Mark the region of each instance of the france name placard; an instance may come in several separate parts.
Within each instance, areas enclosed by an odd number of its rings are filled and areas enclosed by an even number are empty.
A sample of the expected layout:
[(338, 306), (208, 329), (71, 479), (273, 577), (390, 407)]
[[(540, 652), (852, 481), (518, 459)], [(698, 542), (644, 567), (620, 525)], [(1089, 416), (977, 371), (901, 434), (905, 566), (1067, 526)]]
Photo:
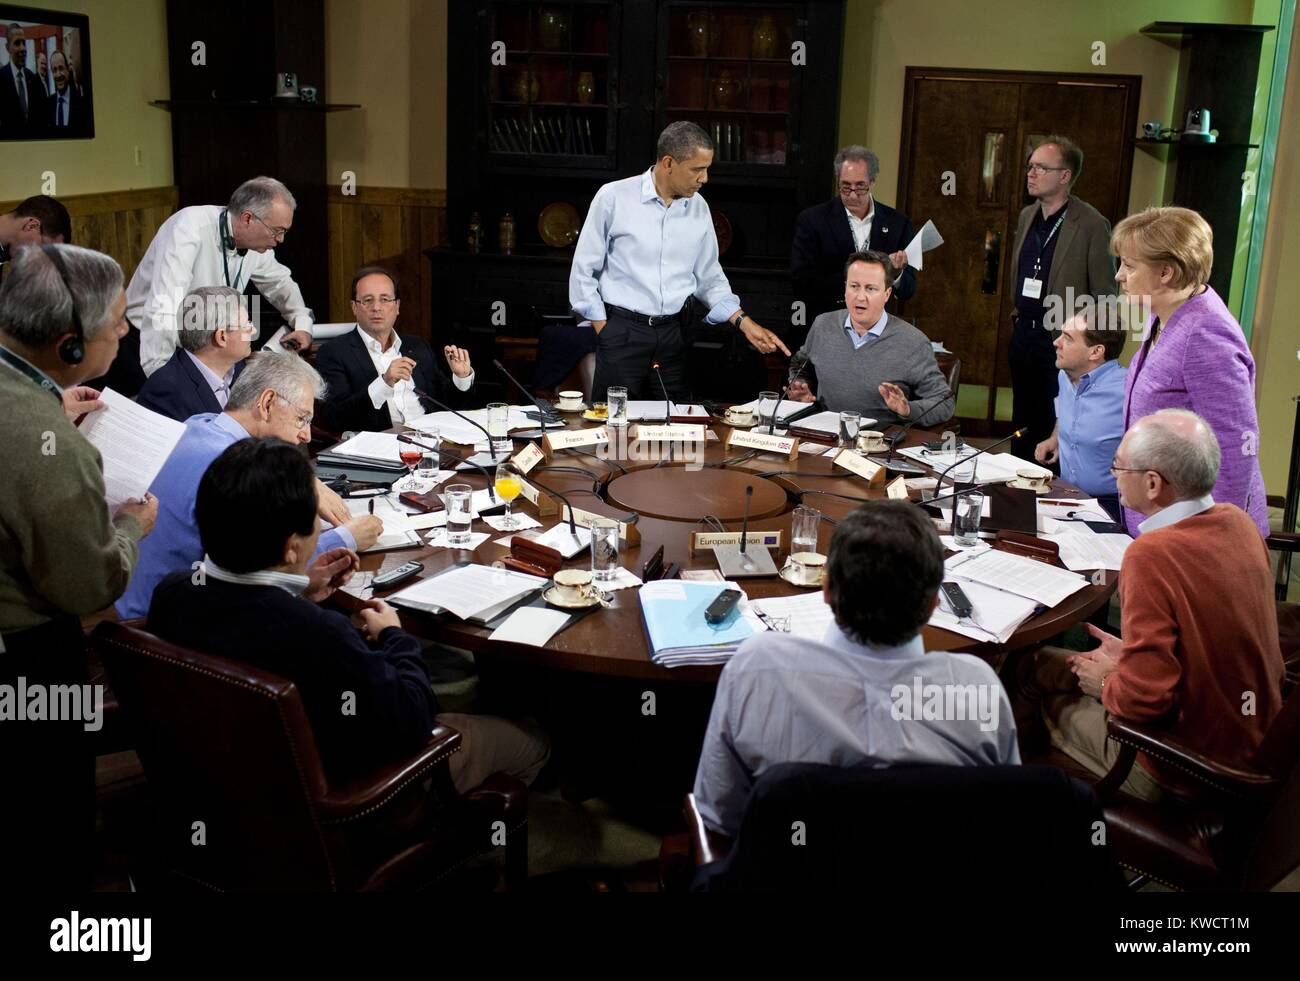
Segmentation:
[(556, 450), (588, 446), (600, 445), (608, 442), (608, 433), (606, 427), (593, 428), (546, 434), (542, 440), (542, 446), (547, 455), (552, 455)]
[(727, 441), (728, 447), (744, 447), (777, 454), (794, 460), (798, 453), (799, 439), (794, 437), (738, 430), (732, 430)]

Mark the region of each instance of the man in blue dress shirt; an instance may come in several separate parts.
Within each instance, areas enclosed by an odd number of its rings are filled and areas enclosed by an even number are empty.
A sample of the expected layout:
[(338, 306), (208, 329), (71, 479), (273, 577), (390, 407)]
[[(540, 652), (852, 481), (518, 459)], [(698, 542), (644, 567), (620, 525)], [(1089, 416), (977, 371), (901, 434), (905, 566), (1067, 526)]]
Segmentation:
[(1051, 436), (1037, 445), (1034, 458), (1048, 465), (1059, 461), (1062, 478), (1098, 500), (1115, 521), (1121, 521), (1116, 479), (1109, 469), (1124, 433), (1123, 410), (1127, 369), (1116, 360), (1124, 348), (1126, 334), (1118, 323), (1110, 324), (1103, 308), (1089, 307), (1065, 323), (1054, 343), (1059, 379), (1055, 407), (1057, 423)]
[(651, 366), (659, 363), (664, 384), (674, 401), (690, 399), (682, 330), (687, 300), (694, 295), (708, 308), (707, 323), (729, 322), (742, 332), (759, 353), (790, 352), (777, 336), (746, 315), (720, 266), (718, 247), (709, 207), (699, 192), (707, 181), (714, 154), (713, 142), (701, 126), (681, 120), (667, 126), (658, 138), (655, 164), (643, 174), (603, 185), (594, 197), (575, 249), (569, 284), (570, 303), (576, 314), (590, 321), (598, 335), (597, 360), (593, 391), (601, 399), (609, 386), (626, 386), (630, 399), (659, 398), (659, 387)]
[(693, 789), (701, 817), (713, 831), (735, 837), (751, 788), (764, 771), (784, 762), (818, 763), (846, 767), (884, 767), (903, 764), (970, 765), (1020, 764), (1020, 757), (1010, 703), (991, 666), (975, 655), (925, 651), (919, 632), (934, 611), (944, 573), (943, 549), (931, 519), (907, 501), (875, 501), (858, 508), (838, 523), (830, 545), (823, 590), (835, 619), (818, 644), (789, 633), (766, 632), (747, 639), (721, 673)]
[[(198, 486), (209, 465), (231, 444), (250, 437), (272, 437), (293, 445), (309, 442), (314, 398), (324, 395), (324, 383), (316, 370), (295, 354), (264, 351), (251, 358), (233, 386), (225, 412), (198, 414), (187, 420), (186, 429), (150, 488), (160, 501), (157, 524), (141, 554), (127, 590), (115, 605), (120, 618), (127, 619), (147, 616), (155, 587), (171, 573), (196, 569), (204, 556), (195, 510)], [(319, 536), (315, 556), (329, 553), (338, 562), (345, 553), (350, 562), (357, 561), (352, 552), (373, 545), (382, 529), (382, 520), (371, 514), (353, 518), (342, 500), (317, 480), (318, 514), (334, 526)], [(247, 515), (251, 534), (256, 530), (259, 515)], [(168, 499), (161, 501), (164, 488)]]

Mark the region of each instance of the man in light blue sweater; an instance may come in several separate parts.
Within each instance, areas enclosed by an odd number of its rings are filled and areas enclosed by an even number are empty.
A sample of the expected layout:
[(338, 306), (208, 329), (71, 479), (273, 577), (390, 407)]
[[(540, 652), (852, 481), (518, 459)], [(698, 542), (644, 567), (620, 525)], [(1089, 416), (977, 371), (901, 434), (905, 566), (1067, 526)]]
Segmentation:
[[(955, 399), (937, 365), (929, 339), (920, 330), (884, 311), (892, 292), (892, 265), (887, 255), (879, 252), (861, 252), (850, 255), (845, 266), (845, 298), (847, 310), (828, 312), (815, 318), (805, 342), (794, 357), (788, 398), (812, 403), (819, 394), (828, 409), (835, 411), (857, 411), (883, 426), (909, 422), (921, 428), (948, 420), (954, 412)], [(807, 377), (809, 365), (816, 374), (812, 385)]]

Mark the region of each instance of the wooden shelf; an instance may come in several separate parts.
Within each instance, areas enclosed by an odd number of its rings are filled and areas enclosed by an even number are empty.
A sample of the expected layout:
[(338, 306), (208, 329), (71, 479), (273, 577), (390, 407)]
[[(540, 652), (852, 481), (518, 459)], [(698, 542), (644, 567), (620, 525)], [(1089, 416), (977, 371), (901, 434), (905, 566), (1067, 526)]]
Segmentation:
[(1134, 138), (1133, 143), (1138, 146), (1145, 148), (1152, 148), (1159, 147), (1201, 150), (1208, 149), (1249, 149), (1258, 148), (1259, 144), (1217, 142), (1185, 142), (1181, 140), (1159, 140), (1148, 138)]
[(176, 109), (208, 109), (212, 108), (229, 109), (330, 112), (350, 110), (362, 108), (360, 104), (305, 103), (300, 100), (287, 99), (266, 101), (210, 100), (155, 100), (148, 103), (152, 106), (169, 111)]

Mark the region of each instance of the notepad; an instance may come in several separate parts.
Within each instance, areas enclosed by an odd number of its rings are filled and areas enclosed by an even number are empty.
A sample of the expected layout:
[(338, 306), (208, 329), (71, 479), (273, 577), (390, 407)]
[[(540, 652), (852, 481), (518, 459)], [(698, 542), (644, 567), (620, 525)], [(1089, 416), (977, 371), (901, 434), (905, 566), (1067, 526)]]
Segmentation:
[(421, 580), (393, 594), (388, 601), (394, 605), (431, 613), (449, 612), (462, 619), (481, 624), (494, 619), (514, 604), (545, 587), (547, 579), (514, 571), (469, 563), (454, 566), (444, 572)]
[(961, 553), (946, 560), (945, 567), (949, 574), (968, 579), (1027, 598), (1032, 599), (1051, 608), (1089, 584), (1089, 580), (1081, 575), (1036, 560), (994, 549), (977, 553)]
[(666, 667), (723, 663), (730, 658), (740, 644), (755, 633), (751, 612), (746, 615), (747, 600), (743, 599), (729, 619), (720, 626), (709, 625), (704, 618), (705, 610), (724, 589), (741, 589), (734, 583), (704, 583), (675, 580), (656, 580), (643, 584), (638, 593), (652, 661)]

